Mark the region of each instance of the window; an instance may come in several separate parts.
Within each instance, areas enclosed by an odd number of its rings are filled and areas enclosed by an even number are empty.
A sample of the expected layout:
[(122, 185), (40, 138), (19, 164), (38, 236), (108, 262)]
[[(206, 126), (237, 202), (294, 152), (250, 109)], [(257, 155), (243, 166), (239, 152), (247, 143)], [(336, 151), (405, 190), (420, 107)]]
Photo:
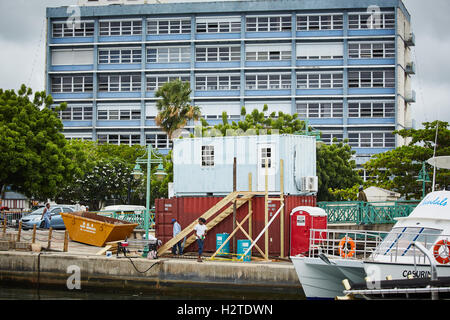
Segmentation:
[(94, 62), (94, 54), (93, 49), (61, 49), (63, 50), (57, 49), (59, 50), (52, 50), (52, 65), (92, 65)]
[(329, 30), (343, 30), (343, 15), (339, 14), (340, 15), (301, 15), (297, 16), (297, 31), (308, 31)]
[(167, 134), (157, 133), (153, 133), (151, 134), (147, 134), (146, 137), (146, 144), (151, 144), (153, 148), (161, 149), (165, 149), (170, 148), (171, 144), (167, 136)]
[(93, 76), (53, 76), (51, 79), (51, 87), (52, 93), (72, 93), (89, 92), (93, 92)]
[(215, 18), (197, 18), (196, 23), (196, 27), (197, 33), (241, 33), (241, 17), (226, 17), (224, 18), (220, 17)]
[(240, 47), (236, 46), (229, 46), (225, 47), (196, 47), (196, 62), (221, 62), (236, 61), (240, 61)]
[(156, 91), (166, 83), (175, 80), (180, 80), (183, 82), (189, 82), (190, 80), (190, 76), (188, 75), (150, 75), (152, 76), (147, 76), (147, 91), (151, 92), (152, 91)]
[(263, 46), (257, 45), (246, 45), (246, 61), (277, 61), (284, 60), (291, 61), (291, 45), (282, 45), (284, 44), (272, 45), (268, 44)]
[(246, 75), (246, 90), (285, 90), (291, 88), (291, 74), (256, 74), (254, 75)]
[(93, 110), (92, 106), (80, 106), (76, 105), (78, 106), (69, 106), (63, 111), (59, 111), (58, 113), (58, 117), (63, 121), (77, 121), (88, 120), (92, 120), (92, 110)]
[(140, 48), (120, 48), (116, 49), (99, 49), (99, 64), (136, 64), (141, 63), (142, 57), (142, 52)]
[(332, 89), (343, 88), (343, 72), (329, 73), (314, 73), (297, 73), (297, 89)]
[(381, 132), (363, 132), (359, 133), (349, 133), (349, 146), (357, 148), (395, 148), (395, 137), (393, 133)]
[(322, 132), (321, 136), (321, 140), (326, 144), (328, 145), (332, 145), (336, 143), (343, 142), (343, 133), (336, 133)]
[(349, 104), (349, 118), (363, 118), (365, 117), (370, 118), (390, 118), (395, 117), (395, 101), (350, 101)]
[(272, 156), (272, 148), (268, 147), (266, 148), (261, 148), (261, 168), (265, 169), (266, 167), (266, 160), (267, 162), (267, 168), (270, 169), (272, 164), (271, 158)]
[(93, 37), (94, 33), (94, 22), (83, 22), (75, 23), (71, 25), (65, 22), (52, 23), (52, 34), (53, 38), (79, 37)]
[(214, 146), (202, 146), (202, 167), (213, 167), (214, 165)]
[(98, 143), (101, 144), (105, 144), (107, 143), (117, 145), (130, 145), (128, 146), (136, 145), (140, 144), (140, 135), (138, 134), (120, 133), (122, 134), (98, 134)]
[(131, 20), (129, 21), (100, 21), (100, 36), (123, 36), (142, 35), (142, 20)]
[(349, 43), (349, 58), (354, 59), (376, 59), (391, 58), (395, 58), (395, 42), (378, 42), (370, 43), (364, 42), (362, 43)]
[(226, 90), (240, 90), (240, 75), (197, 75), (196, 78), (196, 90), (203, 91)]
[(136, 108), (125, 107), (115, 108), (110, 109), (107, 107), (100, 107), (99, 106), (97, 119), (100, 120), (139, 120), (141, 117), (141, 113), (140, 109)]
[(177, 63), (190, 62), (190, 47), (162, 47), (158, 48), (147, 48), (147, 63)]
[(395, 29), (395, 13), (377, 13), (371, 14), (365, 13), (363, 14), (349, 14), (349, 29)]
[(349, 71), (349, 88), (395, 88), (395, 70), (370, 70), (368, 71)]
[(135, 92), (141, 90), (141, 75), (120, 75), (99, 75), (98, 84), (99, 92)]
[(329, 59), (327, 60), (334, 59), (343, 59), (344, 52), (344, 48), (343, 43), (302, 43), (297, 45), (297, 60), (308, 60)]
[(343, 102), (323, 101), (318, 101), (316, 102), (297, 102), (297, 112), (300, 118), (343, 118)]
[(246, 32), (284, 32), (291, 31), (292, 28), (291, 23), (291, 16), (262, 16), (258, 17), (246, 17)]
[(190, 18), (183, 18), (181, 19), (152, 19), (148, 20), (147, 27), (147, 35), (156, 35), (179, 34), (191, 34), (191, 22)]

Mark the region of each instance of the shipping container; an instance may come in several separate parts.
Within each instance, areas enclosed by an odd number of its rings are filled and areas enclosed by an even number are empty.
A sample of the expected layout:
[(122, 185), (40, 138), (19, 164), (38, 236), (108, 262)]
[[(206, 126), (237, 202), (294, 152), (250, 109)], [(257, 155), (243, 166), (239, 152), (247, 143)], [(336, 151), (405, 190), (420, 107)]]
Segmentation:
[(251, 174), (251, 191), (265, 191), (266, 159), (268, 163), (268, 188), (270, 193), (280, 193), (280, 159), (284, 162), (283, 178), (284, 184), (284, 195), (313, 195), (317, 193), (316, 161), (316, 138), (302, 135), (259, 135), (257, 136), (234, 136), (175, 139), (173, 150), (174, 178), (173, 191), (175, 197), (208, 196), (225, 196), (233, 191), (233, 185), (234, 159), (236, 159), (236, 190), (249, 190), (249, 174)]
[[(171, 199), (157, 199), (155, 203), (156, 213), (156, 237), (164, 243), (173, 238), (173, 226), (171, 222), (172, 218), (176, 218), (183, 229), (190, 225), (221, 200), (224, 197), (175, 197)], [(300, 206), (316, 206), (316, 196), (295, 196), (287, 195), (284, 199), (284, 255), (289, 257), (290, 239), (290, 214), (292, 210)], [(251, 235), (254, 240), (265, 226), (265, 196), (258, 196), (253, 198), (252, 203), (252, 210), (253, 212), (251, 225), (252, 229)], [(216, 250), (216, 234), (231, 233), (233, 230), (233, 215), (231, 214), (211, 230), (208, 230), (208, 235), (205, 241), (205, 252), (214, 253)], [(281, 252), (280, 244), (281, 246), (280, 214), (269, 228), (269, 256), (279, 256)], [(268, 206), (269, 210), (268, 220), (270, 220), (280, 207), (280, 201), (269, 200)], [(237, 210), (237, 221), (242, 221), (248, 214), (248, 202)], [(243, 232), (238, 231), (235, 236), (235, 240), (248, 239)], [(257, 244), (264, 253), (265, 238), (263, 235)], [(197, 244), (195, 243), (185, 249), (185, 252), (193, 252), (197, 251)], [(243, 226), (247, 233), (249, 229), (248, 220)], [(231, 240), (230, 247), (231, 252), (235, 252), (234, 244)], [(252, 251), (253, 255), (260, 255), (255, 247)]]

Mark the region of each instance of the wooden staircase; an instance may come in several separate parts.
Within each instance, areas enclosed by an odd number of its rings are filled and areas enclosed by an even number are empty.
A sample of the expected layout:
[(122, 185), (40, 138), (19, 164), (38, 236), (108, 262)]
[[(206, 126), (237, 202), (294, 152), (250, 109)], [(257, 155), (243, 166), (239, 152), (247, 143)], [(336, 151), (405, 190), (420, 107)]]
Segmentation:
[[(201, 216), (203, 218), (207, 221), (206, 225), (209, 231), (233, 213), (234, 209), (233, 203), (236, 202), (236, 209), (238, 209), (243, 205), (254, 197), (257, 193), (245, 192), (240, 192), (236, 191), (231, 193), (215, 205)], [(168, 241), (160, 247), (158, 251), (158, 255), (162, 255), (171, 248), (177, 243), (192, 233), (195, 226), (198, 222), (198, 218), (176, 236)], [(197, 240), (195, 234), (193, 234), (188, 238), (186, 239), (185, 248), (186, 248)], [(229, 205), (225, 210), (209, 221), (207, 220), (212, 217), (218, 212), (227, 206)], [(242, 195), (242, 197), (238, 196)]]

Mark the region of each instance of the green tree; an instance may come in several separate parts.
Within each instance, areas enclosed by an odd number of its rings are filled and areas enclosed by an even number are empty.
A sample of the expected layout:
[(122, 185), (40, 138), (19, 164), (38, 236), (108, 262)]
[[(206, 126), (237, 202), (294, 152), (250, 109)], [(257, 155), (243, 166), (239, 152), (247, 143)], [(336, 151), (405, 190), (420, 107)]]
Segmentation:
[(355, 153), (347, 143), (337, 143), (336, 142), (331, 145), (322, 144), (318, 146), (317, 153), (317, 172), (319, 183), (318, 201), (336, 201), (341, 200), (339, 194), (333, 193), (333, 190), (351, 188), (362, 183), (362, 179), (358, 174), (356, 170), (356, 164), (352, 157)]
[(157, 102), (158, 115), (157, 115), (155, 120), (157, 125), (161, 127), (168, 135), (169, 139), (173, 139), (173, 133), (177, 130), (185, 127), (188, 120), (197, 120), (200, 118), (201, 114), (200, 108), (196, 106), (192, 106), (190, 97), (191, 91), (189, 82), (183, 82), (178, 79), (173, 81), (166, 83), (155, 92), (155, 97), (160, 98)]
[(5, 186), (11, 186), (17, 191), (34, 198), (42, 200), (53, 197), (64, 183), (72, 180), (75, 176), (83, 173), (77, 162), (79, 156), (76, 149), (69, 148), (62, 132), (63, 126), (55, 111), (63, 110), (67, 107), (64, 103), (52, 111), (53, 99), (44, 92), (36, 92), (33, 97), (32, 89), (23, 85), (17, 93), (13, 90), (0, 90), (0, 190)]
[(145, 196), (145, 186), (139, 181), (135, 181), (132, 176), (132, 172), (137, 158), (143, 156), (146, 151), (144, 146), (137, 145), (131, 146), (125, 145), (99, 144), (89, 141), (73, 140), (68, 144), (72, 149), (81, 150), (84, 154), (84, 158), (80, 160), (80, 164), (83, 168), (84, 173), (74, 177), (73, 182), (61, 189), (58, 195), (58, 199), (63, 202), (75, 203), (77, 202), (89, 204), (90, 209), (98, 210), (106, 199), (115, 199), (119, 204), (136, 203), (140, 203), (139, 200)]
[[(448, 123), (440, 121), (423, 123), (424, 129), (407, 129), (394, 132), (404, 138), (411, 140), (409, 144), (395, 149), (388, 152), (376, 155), (369, 162), (364, 165), (369, 176), (375, 177), (373, 182), (376, 186), (397, 192), (408, 199), (420, 199), (422, 195), (422, 183), (416, 181), (419, 173), (422, 167), (422, 163), (433, 157), (434, 151), (436, 132), (438, 126), (438, 135), (436, 149), (436, 156), (445, 156), (450, 154), (450, 132)], [(436, 172), (436, 183), (442, 186), (450, 185), (450, 170), (438, 169)], [(426, 166), (431, 179), (433, 172), (431, 166)], [(428, 192), (432, 188), (428, 183)]]

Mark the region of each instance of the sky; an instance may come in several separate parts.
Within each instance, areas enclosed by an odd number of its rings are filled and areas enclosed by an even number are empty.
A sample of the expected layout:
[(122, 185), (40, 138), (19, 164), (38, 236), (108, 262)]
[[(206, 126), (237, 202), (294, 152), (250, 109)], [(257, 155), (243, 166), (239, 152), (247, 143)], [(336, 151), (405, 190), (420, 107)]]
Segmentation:
[[(418, 127), (424, 122), (429, 122), (439, 119), (450, 123), (450, 66), (448, 62), (450, 55), (450, 32), (448, 32), (448, 16), (450, 12), (450, 1), (446, 0), (403, 0), (412, 17), (412, 29), (416, 36), (416, 45), (412, 53), (417, 69), (412, 82), (413, 88), (416, 92), (417, 101), (412, 107), (412, 117)], [(77, 0), (0, 0), (0, 55), (0, 88), (7, 89), (17, 89), (24, 83), (35, 91), (44, 90), (45, 60), (45, 45), (46, 27), (45, 23), (46, 7), (55, 7), (76, 4)]]

